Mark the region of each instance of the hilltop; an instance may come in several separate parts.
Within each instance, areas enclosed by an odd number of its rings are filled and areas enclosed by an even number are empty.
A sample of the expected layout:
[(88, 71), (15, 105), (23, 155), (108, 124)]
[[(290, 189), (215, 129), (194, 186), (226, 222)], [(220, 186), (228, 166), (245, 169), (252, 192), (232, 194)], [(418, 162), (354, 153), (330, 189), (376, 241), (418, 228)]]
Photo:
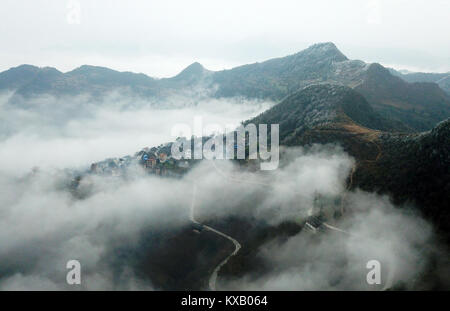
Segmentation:
[(280, 140), (284, 143), (289, 144), (306, 131), (316, 127), (344, 125), (355, 125), (364, 127), (375, 130), (398, 131), (405, 131), (408, 129), (400, 123), (393, 122), (384, 118), (375, 112), (363, 96), (349, 87), (330, 84), (320, 84), (307, 87), (289, 96), (279, 104), (266, 111), (249, 122), (257, 124), (261, 123), (272, 124), (280, 124)]

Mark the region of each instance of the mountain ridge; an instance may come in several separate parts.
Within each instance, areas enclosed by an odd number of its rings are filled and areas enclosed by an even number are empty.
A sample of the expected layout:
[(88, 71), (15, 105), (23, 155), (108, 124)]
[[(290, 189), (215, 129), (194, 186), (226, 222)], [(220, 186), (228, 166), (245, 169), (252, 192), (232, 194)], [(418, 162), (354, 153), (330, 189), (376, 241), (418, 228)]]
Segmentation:
[(219, 98), (240, 97), (254, 99), (272, 100), (278, 102), (284, 98), (309, 85), (327, 83), (349, 86), (362, 94), (377, 112), (383, 116), (405, 124), (410, 130), (419, 131), (431, 129), (436, 123), (450, 117), (450, 97), (435, 83), (416, 82), (410, 83), (403, 80), (378, 63), (368, 64), (362, 61), (349, 59), (331, 42), (315, 44), (297, 53), (283, 57), (270, 59), (264, 62), (249, 64), (222, 71), (210, 71), (198, 63), (191, 64), (174, 77), (161, 79), (155, 79), (145, 75), (128, 72), (121, 72), (103, 67), (85, 65), (66, 73), (43, 68), (19, 67), (0, 73), (0, 89), (16, 89), (10, 101), (16, 105), (33, 96), (46, 94), (57, 96), (80, 94), (90, 94), (96, 96), (102, 96), (116, 89), (124, 89), (131, 100), (137, 97), (161, 102), (173, 95), (182, 95), (192, 97), (214, 97)]
[(367, 128), (375, 130), (397, 131), (408, 130), (400, 124), (395, 124), (379, 115), (372, 108), (363, 96), (349, 87), (330, 84), (317, 84), (308, 86), (297, 92), (287, 97), (280, 103), (271, 108), (255, 118), (246, 122), (258, 124), (262, 123), (269, 124), (280, 124), (280, 141), (286, 143), (290, 138), (285, 136), (289, 133), (292, 137), (302, 132), (320, 125), (324, 125), (332, 123), (350, 123), (363, 126)]

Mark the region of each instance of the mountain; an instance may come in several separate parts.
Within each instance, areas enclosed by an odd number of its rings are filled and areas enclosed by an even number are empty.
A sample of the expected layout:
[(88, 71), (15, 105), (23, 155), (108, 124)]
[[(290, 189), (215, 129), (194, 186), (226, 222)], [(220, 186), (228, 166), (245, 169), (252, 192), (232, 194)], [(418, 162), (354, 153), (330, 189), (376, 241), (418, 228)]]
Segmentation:
[(437, 123), (445, 118), (450, 116), (450, 98), (436, 83), (420, 82), (408, 83), (398, 77), (391, 74), (389, 70), (378, 64), (371, 64), (366, 71), (364, 80), (354, 89), (364, 95), (370, 104), (381, 114), (402, 122), (414, 129), (421, 131), (430, 129)]
[(418, 82), (426, 82), (435, 83), (439, 85), (439, 87), (443, 89), (446, 93), (450, 95), (450, 72), (444, 73), (435, 73), (413, 72), (409, 72), (405, 73), (391, 69), (391, 73), (401, 78), (407, 82), (411, 83)]
[(39, 68), (31, 65), (20, 65), (22, 66), (15, 67), (0, 73), (0, 90), (14, 90), (28, 83), (33, 80), (36, 75), (40, 70)]
[(144, 74), (137, 74), (129, 72), (119, 72), (108, 68), (102, 67), (84, 65), (72, 71), (71, 71), (66, 74), (67, 77), (72, 79), (82, 81), (86, 85), (100, 85), (106, 87), (140, 86), (148, 86), (154, 83), (154, 79), (149, 77)]
[(382, 117), (373, 110), (363, 96), (348, 87), (327, 84), (310, 86), (288, 97), (280, 103), (246, 123), (263, 124), (280, 123), (280, 145), (303, 146), (319, 143), (338, 143), (343, 146), (344, 150), (356, 159), (357, 165), (352, 177), (351, 189), (358, 187), (367, 191), (390, 195), (394, 202), (399, 205), (407, 203), (417, 206), (423, 214), (433, 221), (440, 232), (450, 239), (450, 211), (448, 207), (450, 188), (450, 119), (445, 120), (429, 131), (421, 133), (396, 133), (398, 124), (392, 123)]
[[(102, 67), (84, 65), (72, 71), (65, 73), (60, 72), (54, 68), (48, 67), (43, 68), (33, 67), (33, 75), (29, 75), (30, 79), (11, 79), (8, 85), (3, 86), (3, 89), (12, 89), (15, 85), (15, 93), (12, 101), (16, 102), (22, 98), (26, 99), (38, 95), (69, 96), (85, 94), (98, 95), (102, 95), (118, 89), (128, 89), (133, 94), (144, 96), (150, 95), (149, 90), (156, 89), (155, 80), (143, 74), (137, 74), (129, 72), (120, 72), (110, 69)], [(23, 73), (24, 69), (20, 66), (9, 70), (19, 70)], [(20, 75), (26, 75), (25, 72)]]
[(195, 92), (200, 93), (204, 90), (211, 88), (211, 79), (213, 72), (206, 69), (198, 62), (194, 62), (183, 70), (178, 74), (171, 78), (165, 78), (158, 81), (161, 89), (165, 90), (166, 94), (182, 94), (195, 95), (200, 96)]
[(374, 111), (362, 95), (348, 87), (344, 86), (329, 84), (310, 85), (309, 86), (287, 97), (279, 104), (266, 111), (249, 122), (257, 124), (280, 124), (280, 142), (289, 144), (304, 132), (319, 126), (326, 126), (331, 125), (335, 127), (338, 125), (346, 126), (350, 125), (361, 126), (375, 130), (398, 131), (407, 131), (403, 124), (394, 122), (384, 118)]
[(436, 83), (409, 83), (391, 74), (389, 70), (378, 64), (367, 64), (361, 61), (349, 60), (331, 43), (324, 43), (315, 45), (297, 54), (283, 58), (270, 60), (266, 62), (238, 67), (231, 70), (215, 73), (215, 81), (219, 88), (216, 95), (223, 96), (240, 96), (279, 99), (305, 86), (320, 83), (332, 83), (349, 86), (365, 96), (367, 100), (379, 114), (394, 121), (401, 122), (414, 131), (421, 131), (430, 129), (438, 122), (450, 117), (450, 97)]
[(378, 147), (372, 142), (383, 132), (406, 132), (403, 123), (392, 121), (381, 116), (373, 109), (363, 96), (351, 88), (332, 84), (320, 84), (307, 87), (289, 96), (280, 103), (258, 116), (244, 123), (265, 124), (280, 124), (280, 144), (290, 146), (302, 146), (316, 144), (338, 143), (352, 156), (360, 162), (372, 159), (378, 154)]
[(354, 185), (368, 191), (390, 194), (396, 204), (411, 203), (416, 205), (424, 215), (433, 220), (438, 230), (444, 233), (450, 242), (450, 212), (448, 205), (450, 195), (450, 118), (438, 124), (432, 130), (418, 134), (403, 134), (383, 133), (379, 135), (377, 141), (382, 151), (382, 155), (376, 161), (360, 165), (354, 175)]
[(408, 83), (397, 75), (409, 76), (389, 70), (378, 64), (368, 64), (358, 60), (349, 60), (331, 41), (312, 45), (304, 50), (292, 55), (237, 67), (229, 70), (209, 71), (198, 63), (194, 63), (172, 78), (154, 79), (143, 74), (115, 71), (107, 68), (91, 66), (83, 66), (67, 73), (61, 73), (55, 69), (20, 66), (9, 70), (0, 74), (0, 89), (16, 89), (15, 94), (11, 99), (12, 103), (37, 95), (49, 94), (55, 96), (86, 94), (101, 96), (117, 89), (132, 99), (137, 97), (160, 102), (174, 95), (192, 98), (211, 96), (224, 98), (235, 97), (266, 99), (278, 101), (309, 85), (324, 83), (343, 85), (353, 88), (364, 96), (375, 111), (385, 118), (397, 122), (402, 122), (412, 131), (429, 130), (438, 122), (450, 117), (450, 97), (435, 82), (439, 82), (441, 86), (450, 83), (445, 77), (433, 82), (418, 82)]
[(316, 44), (296, 54), (280, 58), (272, 59), (264, 62), (241, 66), (232, 69), (216, 72), (213, 78), (214, 83), (218, 85), (217, 97), (242, 96), (256, 98), (269, 98), (278, 100), (302, 87), (319, 82), (328, 81), (333, 67), (334, 63), (348, 60), (336, 47), (333, 43), (324, 43), (320, 44)]
[(184, 69), (184, 70), (174, 77), (169, 79), (165, 79), (163, 80), (169, 81), (173, 81), (180, 82), (184, 84), (189, 84), (197, 82), (201, 79), (208, 75), (212, 72), (208, 70), (203, 67), (200, 63), (196, 62), (195, 62)]
[(33, 78), (23, 84), (16, 90), (15, 94), (19, 94), (23, 96), (32, 96), (35, 94), (43, 94), (47, 92), (47, 90), (56, 88), (57, 87), (66, 91), (66, 92), (70, 90), (70, 86), (64, 82), (64, 74), (56, 69), (51, 67), (38, 68), (40, 69), (33, 75)]

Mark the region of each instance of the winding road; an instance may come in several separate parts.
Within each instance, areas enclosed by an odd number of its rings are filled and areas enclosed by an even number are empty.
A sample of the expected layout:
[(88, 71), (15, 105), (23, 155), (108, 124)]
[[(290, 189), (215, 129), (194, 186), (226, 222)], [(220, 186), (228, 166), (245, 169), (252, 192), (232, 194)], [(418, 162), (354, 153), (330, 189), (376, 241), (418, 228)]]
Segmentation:
[(190, 214), (190, 219), (193, 223), (201, 225), (204, 229), (212, 232), (221, 236), (222, 237), (227, 239), (233, 243), (235, 247), (234, 251), (221, 262), (219, 264), (213, 271), (209, 279), (209, 286), (210, 290), (215, 291), (216, 287), (217, 277), (220, 270), (228, 261), (230, 258), (238, 253), (242, 245), (235, 239), (229, 236), (224, 233), (209, 226), (202, 224), (195, 219), (195, 204), (196, 198), (197, 186), (194, 182), (193, 190), (193, 194), (191, 203)]
[(217, 230), (206, 225), (203, 225), (205, 229), (213, 232), (229, 240), (234, 244), (235, 248), (235, 250), (218, 265), (213, 271), (212, 275), (210, 276), (209, 283), (209, 288), (213, 291), (217, 290), (216, 289), (216, 283), (218, 274), (221, 268), (227, 263), (230, 258), (238, 253), (241, 247), (240, 243), (235, 239)]

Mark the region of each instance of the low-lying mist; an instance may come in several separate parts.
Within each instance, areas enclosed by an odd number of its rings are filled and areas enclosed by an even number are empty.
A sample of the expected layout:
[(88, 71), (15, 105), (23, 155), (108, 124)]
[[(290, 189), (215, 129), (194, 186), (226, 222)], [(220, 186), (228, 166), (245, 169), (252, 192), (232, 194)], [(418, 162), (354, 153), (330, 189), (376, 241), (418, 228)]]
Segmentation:
[[(190, 234), (192, 212), (201, 223), (236, 217), (274, 227), (286, 222), (303, 223), (314, 211), (317, 194), (327, 197), (345, 197), (347, 213), (338, 221), (329, 220), (330, 229), (315, 234), (304, 229), (287, 239), (274, 238), (254, 250), (268, 268), (261, 275), (249, 271), (234, 277), (219, 278), (219, 289), (280, 290), (381, 289), (402, 282), (412, 284), (427, 269), (430, 253), (435, 253), (433, 229), (421, 216), (406, 209), (395, 208), (387, 198), (359, 191), (347, 193), (346, 180), (355, 161), (338, 146), (313, 146), (309, 148), (283, 148), (281, 165), (276, 171), (256, 172), (239, 169), (230, 161), (203, 161), (182, 178), (162, 178), (147, 175), (137, 167), (128, 179), (109, 176), (85, 175), (74, 191), (72, 175), (61, 169), (87, 166), (92, 162), (133, 153), (145, 146), (153, 146), (173, 140), (170, 128), (176, 123), (191, 123), (195, 116), (203, 116), (205, 123), (234, 124), (258, 114), (273, 103), (238, 100), (226, 101), (213, 99), (202, 101), (191, 107), (164, 108), (144, 104), (131, 107), (122, 104), (120, 97), (112, 97), (111, 102), (85, 102), (82, 96), (62, 102), (53, 98), (37, 98), (26, 107), (11, 107), (5, 94), (0, 105), (0, 290), (114, 290), (163, 289), (164, 271), (158, 266), (145, 268), (158, 271), (156, 279), (143, 275), (136, 263), (143, 253), (161, 247), (151, 237), (165, 235), (176, 240), (176, 236)], [(383, 282), (381, 286), (371, 287), (366, 284), (366, 262), (375, 259), (382, 263)], [(66, 263), (73, 259), (79, 260), (82, 267), (81, 286), (75, 287), (66, 284)], [(202, 265), (215, 265), (211, 258), (199, 256), (193, 270)], [(186, 259), (155, 252), (151, 256), (163, 256), (177, 265)], [(438, 273), (447, 282), (448, 269), (439, 266)], [(195, 242), (187, 252), (196, 254)], [(141, 247), (143, 237), (147, 239), (146, 249)], [(197, 237), (212, 238), (202, 231)], [(31, 168), (36, 166), (42, 169), (32, 172)], [(195, 277), (209, 279), (208, 274)], [(240, 241), (244, 250), (247, 241)], [(194, 184), (198, 190), (194, 196)]]
[(133, 101), (116, 92), (98, 100), (86, 95), (60, 98), (49, 96), (41, 96), (16, 105), (10, 103), (11, 94), (1, 94), (0, 99), (0, 170), (25, 172), (36, 166), (43, 168), (62, 168), (83, 166), (112, 157), (119, 157), (134, 153), (144, 147), (157, 145), (174, 140), (171, 134), (171, 128), (178, 123), (192, 124), (195, 117), (202, 117), (206, 123), (236, 124), (259, 114), (274, 103), (237, 99), (222, 100), (211, 98), (204, 98), (197, 100), (190, 98), (177, 97), (166, 99), (170, 103), (144, 101), (140, 99)]
[[(141, 236), (161, 232), (169, 235), (180, 228), (191, 226), (190, 213), (193, 206), (196, 219), (208, 223), (209, 219), (225, 219), (231, 216), (275, 226), (285, 221), (303, 221), (314, 207), (315, 193), (333, 196), (345, 193), (345, 181), (353, 162), (338, 146), (315, 146), (310, 149), (297, 148), (285, 150), (286, 158), (294, 159), (269, 174), (242, 172), (228, 161), (204, 161), (181, 179), (163, 178), (148, 176), (138, 170), (132, 179), (125, 180), (114, 177), (90, 175), (82, 179), (77, 191), (88, 193), (82, 199), (75, 197), (66, 184), (71, 180), (61, 171), (31, 173), (18, 178), (1, 174), (0, 217), (0, 289), (114, 290), (161, 289), (161, 284), (141, 275), (133, 264), (133, 258), (124, 260), (119, 250), (125, 247), (136, 250), (127, 256), (138, 256), (147, 249), (140, 249)], [(344, 229), (346, 233), (332, 231), (316, 234), (304, 230), (287, 240), (274, 239), (258, 248), (257, 252), (270, 268), (266, 274), (255, 276), (251, 272), (238, 278), (219, 280), (220, 289), (282, 289), (289, 290), (370, 289), (365, 282), (367, 270), (365, 266), (368, 260), (377, 259), (389, 273), (383, 275), (383, 282), (409, 281), (422, 272), (427, 261), (426, 252), (421, 252), (433, 240), (431, 227), (419, 215), (409, 214), (393, 207), (386, 198), (358, 191), (348, 195), (349, 208), (354, 211), (334, 226)], [(82, 284), (75, 288), (66, 284), (66, 262), (73, 259), (79, 260), (82, 266)], [(175, 263), (184, 261), (184, 258), (167, 258)], [(208, 258), (202, 258), (197, 264), (208, 264)], [(195, 198), (193, 191), (194, 183), (198, 190)], [(245, 241), (241, 241), (242, 247), (246, 247)], [(196, 252), (195, 245), (190, 251)]]

